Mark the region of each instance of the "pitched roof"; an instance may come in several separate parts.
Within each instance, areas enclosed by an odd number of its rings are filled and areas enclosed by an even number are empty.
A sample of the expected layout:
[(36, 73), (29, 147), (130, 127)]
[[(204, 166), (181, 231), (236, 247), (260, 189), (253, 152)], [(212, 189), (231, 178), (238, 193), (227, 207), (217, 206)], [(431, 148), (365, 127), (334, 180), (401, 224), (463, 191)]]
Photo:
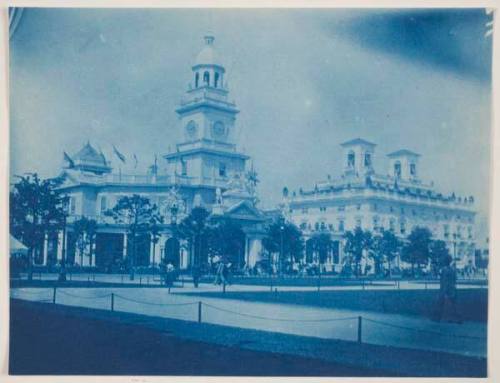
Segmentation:
[(356, 139), (349, 140), (341, 144), (342, 147), (347, 147), (357, 145), (364, 145), (373, 147), (377, 145), (373, 143), (368, 141), (361, 138), (354, 138)]
[(107, 162), (103, 154), (98, 152), (96, 149), (91, 146), (90, 142), (87, 142), (82, 149), (75, 154), (72, 158), (74, 162), (86, 163), (94, 165), (99, 165), (107, 167)]
[(407, 149), (403, 149), (387, 154), (388, 157), (400, 157), (404, 156), (415, 157), (420, 157), (420, 154), (417, 153)]

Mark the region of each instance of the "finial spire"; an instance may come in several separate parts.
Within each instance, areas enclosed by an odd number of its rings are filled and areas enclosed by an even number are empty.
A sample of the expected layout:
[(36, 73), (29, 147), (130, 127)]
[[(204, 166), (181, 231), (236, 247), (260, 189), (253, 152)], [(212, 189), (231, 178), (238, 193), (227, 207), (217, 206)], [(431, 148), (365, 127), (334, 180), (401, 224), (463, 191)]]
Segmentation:
[(207, 32), (204, 37), (204, 38), (206, 45), (213, 45), (215, 38), (212, 32)]

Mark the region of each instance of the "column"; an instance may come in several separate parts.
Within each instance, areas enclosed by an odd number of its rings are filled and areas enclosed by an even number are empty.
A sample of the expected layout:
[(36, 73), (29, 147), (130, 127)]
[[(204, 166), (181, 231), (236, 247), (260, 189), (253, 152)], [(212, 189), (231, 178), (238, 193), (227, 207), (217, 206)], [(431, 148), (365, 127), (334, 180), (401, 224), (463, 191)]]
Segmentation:
[(123, 252), (122, 259), (125, 259), (127, 255), (127, 244), (128, 234), (126, 233), (124, 233), (123, 236), (124, 241), (123, 246)]
[(59, 232), (58, 233), (57, 250), (57, 260), (61, 260), (62, 258), (62, 254), (63, 236), (63, 232), (61, 231)]
[(249, 239), (247, 235), (245, 235), (244, 245), (244, 262), (245, 262), (248, 267), (249, 265)]
[(47, 264), (48, 246), (48, 236), (47, 232), (44, 236), (43, 253), (43, 265), (46, 266)]
[(262, 249), (262, 243), (260, 238), (253, 238), (248, 240), (249, 243), (248, 266), (251, 267), (255, 266), (256, 262), (260, 260), (260, 256)]

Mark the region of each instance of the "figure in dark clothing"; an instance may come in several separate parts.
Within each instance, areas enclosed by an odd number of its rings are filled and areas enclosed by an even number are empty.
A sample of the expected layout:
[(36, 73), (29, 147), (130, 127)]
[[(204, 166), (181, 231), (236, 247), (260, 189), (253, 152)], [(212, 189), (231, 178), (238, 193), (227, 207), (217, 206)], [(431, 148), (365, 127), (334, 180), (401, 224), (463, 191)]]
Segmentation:
[(452, 259), (446, 258), (444, 261), (444, 266), (441, 270), (440, 277), (440, 282), (439, 311), (439, 315), (438, 320), (440, 321), (444, 320), (448, 321), (461, 323), (458, 315), (457, 306), (457, 289), (456, 285), (457, 279), (455, 268), (450, 264)]
[(199, 281), (201, 274), (200, 266), (198, 265), (194, 265), (192, 268), (192, 273), (193, 283), (195, 288), (198, 288), (199, 282)]

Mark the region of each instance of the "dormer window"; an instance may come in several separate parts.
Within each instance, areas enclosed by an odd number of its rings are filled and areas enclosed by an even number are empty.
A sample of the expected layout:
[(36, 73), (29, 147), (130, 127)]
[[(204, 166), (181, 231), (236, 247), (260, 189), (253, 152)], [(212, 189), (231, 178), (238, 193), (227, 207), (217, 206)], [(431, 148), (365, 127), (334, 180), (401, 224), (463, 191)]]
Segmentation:
[(203, 77), (203, 81), (206, 86), (209, 86), (210, 82), (210, 75), (208, 71), (205, 71)]
[(371, 155), (370, 153), (365, 153), (364, 162), (364, 166), (368, 168), (370, 168), (372, 166), (372, 162)]
[(196, 72), (195, 77), (195, 88), (198, 88), (199, 86), (199, 74), (200, 73)]
[(401, 176), (401, 164), (398, 160), (394, 165), (394, 175), (396, 178), (400, 178)]
[(415, 177), (416, 175), (416, 164), (412, 163), (411, 165), (410, 163), (410, 172), (411, 176)]
[(355, 153), (352, 151), (348, 153), (347, 160), (347, 166), (350, 168), (354, 168), (355, 164)]

